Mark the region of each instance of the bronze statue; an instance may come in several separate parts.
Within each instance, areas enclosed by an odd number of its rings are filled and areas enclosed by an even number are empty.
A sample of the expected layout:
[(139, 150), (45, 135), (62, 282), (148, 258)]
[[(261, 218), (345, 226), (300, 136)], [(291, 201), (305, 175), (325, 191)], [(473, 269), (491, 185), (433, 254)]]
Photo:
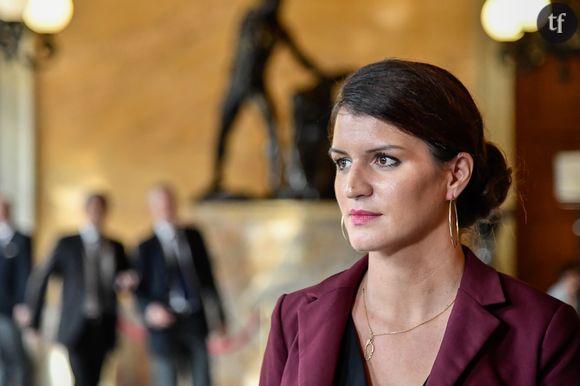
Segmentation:
[(335, 167), (328, 156), (329, 141), (327, 132), (333, 103), (334, 90), (338, 83), (347, 76), (347, 72), (320, 77), (314, 85), (299, 90), (294, 94), (292, 99), (294, 127), (294, 139), (287, 170), (286, 176), (288, 187), (281, 195), (291, 198), (320, 199), (334, 199), (334, 181)]
[(281, 0), (263, 0), (257, 7), (250, 10), (242, 22), (237, 50), (233, 66), (230, 85), (222, 107), (220, 131), (214, 170), (214, 176), (210, 191), (206, 198), (223, 198), (228, 197), (222, 193), (222, 178), (226, 141), (235, 120), (242, 106), (249, 101), (254, 101), (258, 106), (267, 126), (269, 141), (269, 183), (272, 194), (275, 195), (279, 192), (281, 184), (281, 160), (277, 132), (276, 115), (273, 103), (265, 83), (265, 71), (272, 53), (278, 43), (285, 43), (300, 63), (317, 74), (321, 74), (316, 67), (298, 48), (285, 27), (279, 21), (279, 11)]

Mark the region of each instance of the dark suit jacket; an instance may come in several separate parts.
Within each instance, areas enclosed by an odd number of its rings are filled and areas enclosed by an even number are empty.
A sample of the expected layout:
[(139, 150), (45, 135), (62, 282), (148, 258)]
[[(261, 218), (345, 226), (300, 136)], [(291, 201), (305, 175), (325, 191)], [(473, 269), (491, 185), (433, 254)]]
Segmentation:
[(30, 237), (18, 232), (17, 231), (6, 247), (0, 246), (0, 314), (11, 318), (14, 306), (24, 302), (26, 285), (31, 269), (31, 256), (32, 250)]
[[(432, 386), (467, 385), (501, 385), (520, 386), (543, 385), (566, 386), (578, 385), (580, 380), (580, 322), (573, 308), (510, 277), (499, 273), (482, 263), (466, 248), (465, 270), (443, 340), (427, 383)], [(281, 297), (273, 312), (271, 329), (261, 373), (260, 386), (332, 386), (341, 340), (357, 289), (368, 265), (368, 258), (364, 257), (349, 269), (329, 278), (317, 285)]]
[[(86, 257), (85, 250), (81, 236), (77, 234), (64, 237), (60, 239), (48, 260), (31, 278), (30, 285), (30, 301), (32, 309), (32, 327), (38, 329), (40, 325), (46, 290), (49, 277), (54, 274), (62, 279), (62, 295), (60, 321), (57, 339), (68, 348), (73, 347), (80, 337), (85, 326), (86, 318), (84, 312), (85, 290), (85, 276), (84, 265)], [(106, 325), (106, 344), (111, 349), (115, 343), (117, 308), (117, 298), (107, 299), (112, 305), (102, 317)], [(108, 240), (112, 245), (115, 264), (115, 273), (128, 269), (129, 265), (122, 244), (114, 240)]]
[[(168, 274), (165, 257), (160, 240), (153, 235), (138, 246), (136, 260), (136, 268), (140, 276), (140, 284), (137, 290), (137, 298), (142, 313), (150, 302), (158, 302), (168, 307), (169, 303), (169, 287)], [(211, 263), (201, 234), (193, 228), (185, 228), (184, 233), (193, 258), (192, 275), (196, 280), (196, 285), (202, 301), (203, 324), (197, 332), (205, 336), (208, 332), (208, 325), (205, 315), (209, 316), (210, 324), (225, 323), (225, 315), (212, 270)], [(171, 328), (162, 330), (149, 328), (151, 350), (164, 355), (170, 350), (171, 334)]]

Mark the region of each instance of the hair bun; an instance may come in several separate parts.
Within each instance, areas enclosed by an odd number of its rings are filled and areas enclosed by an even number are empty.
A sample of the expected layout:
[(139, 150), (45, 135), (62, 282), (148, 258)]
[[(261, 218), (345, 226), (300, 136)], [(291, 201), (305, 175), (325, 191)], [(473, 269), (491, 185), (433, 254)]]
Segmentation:
[(506, 197), (512, 182), (511, 171), (507, 164), (506, 159), (503, 154), (493, 143), (487, 142), (485, 145), (485, 150), (474, 166), (474, 174), (468, 185), (458, 200), (459, 211), (462, 216), (460, 216), (460, 226), (465, 227), (469, 226), (479, 219), (488, 217), (491, 211), (500, 206)]

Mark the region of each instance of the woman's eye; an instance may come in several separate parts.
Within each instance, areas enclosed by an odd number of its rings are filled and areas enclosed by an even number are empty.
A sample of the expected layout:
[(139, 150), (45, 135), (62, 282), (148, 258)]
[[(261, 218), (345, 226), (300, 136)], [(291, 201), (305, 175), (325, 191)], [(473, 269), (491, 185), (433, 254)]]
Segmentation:
[(334, 161), (336, 165), (338, 170), (342, 170), (346, 168), (348, 166), (349, 162), (350, 161), (346, 158), (341, 158)]
[(400, 164), (399, 160), (393, 157), (388, 156), (384, 154), (377, 154), (375, 162), (380, 166), (383, 167), (392, 167), (396, 166)]

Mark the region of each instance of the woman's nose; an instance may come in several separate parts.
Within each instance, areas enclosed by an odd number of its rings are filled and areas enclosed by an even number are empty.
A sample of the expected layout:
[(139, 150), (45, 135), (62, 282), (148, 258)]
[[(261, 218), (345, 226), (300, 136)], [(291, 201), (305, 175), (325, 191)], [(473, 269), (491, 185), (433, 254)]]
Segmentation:
[(350, 169), (348, 173), (346, 184), (346, 194), (348, 198), (354, 198), (354, 199), (363, 197), (368, 196), (372, 193), (372, 186), (369, 180), (367, 173), (363, 167), (359, 165), (353, 165)]

